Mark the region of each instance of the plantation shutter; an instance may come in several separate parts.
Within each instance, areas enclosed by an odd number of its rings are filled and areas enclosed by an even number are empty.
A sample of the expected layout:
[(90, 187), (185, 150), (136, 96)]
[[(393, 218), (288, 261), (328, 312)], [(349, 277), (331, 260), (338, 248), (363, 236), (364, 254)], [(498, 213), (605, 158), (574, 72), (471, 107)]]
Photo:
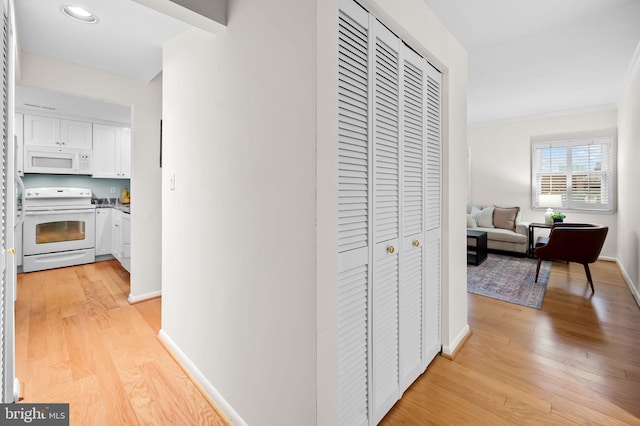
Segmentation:
[(369, 341), (368, 336), (369, 314), (369, 282), (370, 278), (369, 263), (369, 152), (369, 56), (368, 13), (352, 1), (342, 3), (339, 15), (339, 36), (338, 41), (339, 63), (339, 92), (338, 109), (339, 113), (338, 156), (339, 165), (338, 188), (338, 244), (339, 260), (338, 295), (338, 371), (339, 377), (338, 392), (339, 410), (339, 425), (368, 425), (369, 413), (368, 399), (369, 389), (368, 375)]
[(425, 240), (425, 281), (423, 303), (424, 318), (423, 345), (424, 349), (423, 368), (440, 352), (441, 346), (440, 323), (441, 251), (442, 184), (441, 182), (442, 170), (442, 74), (427, 62), (426, 67), (426, 143), (426, 180), (425, 221), (426, 225)]
[(532, 206), (536, 208), (557, 207), (544, 205), (545, 201), (540, 195), (559, 195), (562, 200), (562, 209), (588, 210), (610, 212), (614, 210), (615, 164), (614, 141), (613, 130), (594, 131), (590, 136), (552, 140), (554, 136), (536, 137), (532, 144)]
[(402, 77), (401, 105), (402, 109), (402, 161), (401, 165), (402, 175), (402, 238), (400, 264), (399, 297), (399, 378), (400, 393), (404, 392), (422, 371), (424, 314), (423, 309), (424, 261), (423, 257), (424, 237), (424, 206), (425, 198), (424, 175), (425, 135), (424, 74), (425, 60), (403, 44), (401, 49)]

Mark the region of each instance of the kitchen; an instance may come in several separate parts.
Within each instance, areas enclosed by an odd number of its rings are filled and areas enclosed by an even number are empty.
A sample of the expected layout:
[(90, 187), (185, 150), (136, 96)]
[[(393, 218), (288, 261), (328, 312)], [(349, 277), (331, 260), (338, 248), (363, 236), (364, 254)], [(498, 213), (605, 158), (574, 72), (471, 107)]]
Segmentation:
[(115, 258), (129, 272), (131, 267), (130, 182), (131, 174), (131, 116), (129, 107), (91, 100), (17, 85), (15, 107), (16, 177), (19, 183), (17, 190), (19, 223), (16, 230), (16, 251), (18, 272), (29, 272), (87, 263)]

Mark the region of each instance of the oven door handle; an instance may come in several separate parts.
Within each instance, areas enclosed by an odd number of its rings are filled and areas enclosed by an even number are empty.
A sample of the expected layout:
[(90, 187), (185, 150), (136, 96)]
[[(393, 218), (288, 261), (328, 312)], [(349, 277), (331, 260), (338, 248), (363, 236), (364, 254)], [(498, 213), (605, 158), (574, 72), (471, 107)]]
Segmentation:
[(94, 209), (74, 209), (72, 210), (44, 210), (38, 211), (28, 210), (23, 213), (29, 216), (56, 215), (74, 213), (91, 213)]

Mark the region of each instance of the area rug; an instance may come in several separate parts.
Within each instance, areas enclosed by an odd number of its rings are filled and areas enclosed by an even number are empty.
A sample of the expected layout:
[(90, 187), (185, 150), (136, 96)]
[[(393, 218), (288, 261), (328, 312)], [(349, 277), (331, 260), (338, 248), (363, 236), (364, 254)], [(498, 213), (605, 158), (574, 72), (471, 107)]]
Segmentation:
[(538, 283), (534, 282), (537, 261), (535, 259), (515, 257), (490, 253), (485, 261), (479, 266), (467, 265), (467, 292), (537, 309), (541, 308), (551, 268), (551, 261), (543, 261), (539, 272)]

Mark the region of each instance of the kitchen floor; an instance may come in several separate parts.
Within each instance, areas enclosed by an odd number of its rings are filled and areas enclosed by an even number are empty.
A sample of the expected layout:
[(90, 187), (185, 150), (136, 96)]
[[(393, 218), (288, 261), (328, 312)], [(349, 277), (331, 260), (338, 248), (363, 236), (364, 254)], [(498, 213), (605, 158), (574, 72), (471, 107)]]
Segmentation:
[(160, 327), (160, 298), (130, 306), (127, 300), (129, 292), (129, 274), (114, 260), (84, 265), (18, 275), (18, 297), (16, 303), (16, 374), (21, 383), (21, 401), (35, 403), (70, 402), (70, 425), (132, 425), (143, 424), (166, 425), (226, 424), (156, 338)]

